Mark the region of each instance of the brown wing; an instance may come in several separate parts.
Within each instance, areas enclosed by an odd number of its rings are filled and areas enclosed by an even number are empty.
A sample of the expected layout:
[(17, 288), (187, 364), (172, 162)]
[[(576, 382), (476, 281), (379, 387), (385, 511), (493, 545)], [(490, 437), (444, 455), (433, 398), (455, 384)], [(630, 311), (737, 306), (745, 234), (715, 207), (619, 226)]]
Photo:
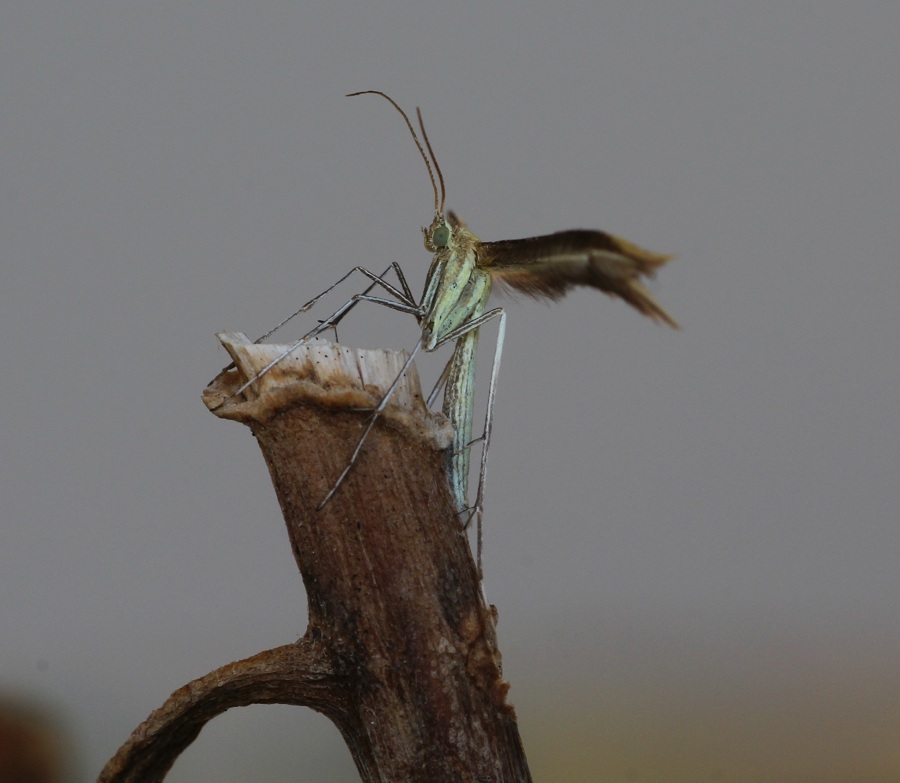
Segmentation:
[(490, 274), (493, 279), (510, 288), (536, 298), (559, 299), (570, 289), (579, 285), (596, 288), (613, 297), (619, 297), (653, 320), (666, 323), (675, 328), (680, 327), (656, 301), (641, 281), (641, 277), (653, 277), (657, 269), (672, 257), (653, 253), (605, 232), (585, 230), (571, 230), (533, 238), (481, 243), (477, 253), (478, 265)]

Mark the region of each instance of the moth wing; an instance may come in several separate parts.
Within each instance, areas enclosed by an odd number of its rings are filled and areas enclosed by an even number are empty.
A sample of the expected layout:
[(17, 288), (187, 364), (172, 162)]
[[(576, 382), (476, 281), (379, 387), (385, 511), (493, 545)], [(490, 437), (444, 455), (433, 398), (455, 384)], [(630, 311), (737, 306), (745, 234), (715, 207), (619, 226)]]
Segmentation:
[(477, 265), (503, 286), (538, 299), (557, 300), (572, 288), (580, 286), (595, 288), (612, 297), (620, 298), (651, 319), (680, 329), (678, 324), (662, 307), (643, 284), (640, 278), (652, 278), (659, 268), (670, 260), (671, 256), (653, 253), (611, 234), (598, 231), (572, 230), (532, 238), (479, 243)]

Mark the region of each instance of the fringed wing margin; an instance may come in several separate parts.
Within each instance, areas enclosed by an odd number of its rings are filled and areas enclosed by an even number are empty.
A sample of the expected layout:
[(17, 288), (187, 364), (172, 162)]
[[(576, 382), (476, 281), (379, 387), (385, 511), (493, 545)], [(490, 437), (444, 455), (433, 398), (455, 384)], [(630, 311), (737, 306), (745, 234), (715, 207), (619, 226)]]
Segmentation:
[(643, 284), (640, 278), (652, 278), (658, 269), (673, 257), (654, 253), (605, 232), (585, 230), (571, 230), (539, 237), (481, 243), (478, 249), (478, 266), (490, 274), (492, 279), (511, 289), (539, 299), (558, 300), (574, 287), (585, 286), (598, 289), (612, 297), (619, 297), (649, 318), (677, 329), (679, 325), (662, 307)]

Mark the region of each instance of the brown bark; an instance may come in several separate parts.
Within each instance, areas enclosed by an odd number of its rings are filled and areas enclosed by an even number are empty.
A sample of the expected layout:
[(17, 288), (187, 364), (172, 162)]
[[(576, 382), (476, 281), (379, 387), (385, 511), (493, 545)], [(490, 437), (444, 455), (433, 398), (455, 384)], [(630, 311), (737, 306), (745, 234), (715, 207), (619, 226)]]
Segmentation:
[(442, 451), (450, 441), (445, 422), (427, 411), (413, 370), (396, 391), (392, 401), (367, 438), (360, 456), (337, 492), (321, 510), (316, 509), (349, 460), (373, 408), (404, 362), (401, 353), (352, 351), (328, 344), (304, 346), (247, 390), (246, 399), (225, 400), (277, 354), (276, 347), (250, 345), (240, 334), (220, 337), (240, 367), (221, 376), (205, 392), (205, 403), (219, 415), (246, 423), (257, 437), (273, 481), (307, 593), (309, 626), (302, 640), (226, 666), (179, 689), (133, 733), (99, 777), (105, 783), (159, 781), (208, 720), (230, 707), (256, 703), (302, 704), (327, 715), (341, 731), (364, 781), (531, 781), (512, 708), (506, 701), (508, 685), (502, 680), (493, 609), (485, 605), (474, 563), (448, 488)]

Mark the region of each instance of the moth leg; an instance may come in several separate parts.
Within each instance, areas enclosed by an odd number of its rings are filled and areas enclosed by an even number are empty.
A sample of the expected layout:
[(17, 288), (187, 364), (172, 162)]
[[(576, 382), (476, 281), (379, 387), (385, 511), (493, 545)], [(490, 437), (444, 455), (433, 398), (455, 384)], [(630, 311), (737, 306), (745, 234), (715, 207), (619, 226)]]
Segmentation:
[[(454, 426), (454, 437), (453, 452), (450, 456), (449, 479), (456, 498), (460, 513), (470, 512), (463, 529), (468, 528), (474, 518), (476, 525), (476, 561), (480, 578), (483, 574), (483, 511), (489, 449), (493, 423), (493, 411), (505, 336), (506, 314), (502, 308), (496, 308), (476, 317), (444, 336), (438, 345), (451, 340), (460, 340), (448, 370), (449, 379), (445, 393), (445, 410)], [(478, 329), (487, 322), (499, 318), (498, 330), (492, 366), (483, 435), (474, 441), (470, 439), (473, 408), (472, 387), (474, 376), (474, 351), (477, 344)], [(479, 440), (483, 442), (479, 474), (479, 481), (474, 505), (468, 506), (467, 499), (469, 452), (471, 444)], [(475, 335), (469, 340), (465, 340), (468, 335)]]
[(372, 412), (367, 426), (359, 440), (346, 466), (323, 500), (317, 505), (317, 510), (321, 510), (335, 494), (350, 471), (358, 458), (364, 443), (379, 417), (385, 408), (404, 375), (412, 364), (423, 344), (423, 338), (420, 337), (415, 347), (399, 373), (386, 391), (379, 404)]
[[(215, 407), (213, 411), (219, 409), (241, 394), (299, 347), (323, 332), (333, 328), (361, 301), (372, 301), (405, 312), (413, 313), (418, 318), (420, 312), (403, 273), (396, 261), (379, 276), (361, 266), (355, 267), (324, 291), (319, 294), (254, 342), (259, 344), (296, 316), (309, 310), (325, 295), (347, 279), (355, 272), (360, 272), (373, 281), (365, 291), (352, 297), (315, 327), (289, 346), (290, 347), (237, 389), (232, 395)], [(389, 293), (397, 297), (397, 301), (370, 296), (369, 292), (379, 285)], [(393, 269), (400, 283), (400, 288), (394, 286), (383, 279)], [(225, 372), (234, 367), (233, 363), (222, 369), (213, 382)]]

